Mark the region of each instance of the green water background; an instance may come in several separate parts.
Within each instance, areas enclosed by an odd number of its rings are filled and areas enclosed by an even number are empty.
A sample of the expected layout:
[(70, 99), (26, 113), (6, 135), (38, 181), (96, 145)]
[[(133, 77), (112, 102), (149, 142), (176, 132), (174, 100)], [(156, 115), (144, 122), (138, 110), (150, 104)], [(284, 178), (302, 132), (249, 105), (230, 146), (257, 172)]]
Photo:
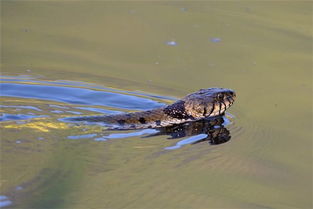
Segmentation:
[[(231, 141), (220, 146), (190, 146), (165, 154), (161, 152), (162, 148), (174, 144), (160, 136), (147, 141), (136, 137), (104, 143), (99, 143), (89, 140), (69, 141), (66, 136), (75, 134), (73, 130), (55, 130), (42, 134), (46, 138), (44, 142), (33, 140), (37, 133), (27, 129), (1, 129), (1, 193), (11, 197), (14, 208), (192, 208), (312, 208), (312, 3), (308, 1), (289, 1), (153, 2), (47, 1), (1, 1), (1, 74), (11, 76), (28, 75), (44, 80), (59, 80), (82, 81), (124, 90), (148, 92), (166, 96), (181, 97), (190, 92), (203, 88), (217, 86), (235, 89), (239, 98), (229, 112), (236, 116)], [(20, 147), (13, 142), (22, 137), (29, 140)], [(19, 99), (14, 101), (22, 104), (36, 101)], [(21, 184), (25, 188), (18, 192), (12, 189)], [(167, 45), (167, 41), (175, 41), (175, 46)]]

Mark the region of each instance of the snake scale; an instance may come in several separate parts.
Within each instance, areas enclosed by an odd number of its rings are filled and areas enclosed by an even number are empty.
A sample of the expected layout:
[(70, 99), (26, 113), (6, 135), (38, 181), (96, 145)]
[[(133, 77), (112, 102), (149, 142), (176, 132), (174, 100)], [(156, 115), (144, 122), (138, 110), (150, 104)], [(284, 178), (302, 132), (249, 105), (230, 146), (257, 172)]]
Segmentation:
[(75, 121), (87, 122), (104, 123), (111, 128), (124, 129), (133, 129), (150, 128), (167, 127), (175, 124), (179, 124), (191, 121), (195, 121), (224, 114), (224, 113), (234, 102), (236, 95), (233, 90), (222, 88), (210, 88), (206, 89), (201, 89), (198, 91), (190, 94), (172, 104), (163, 107), (145, 111), (112, 115), (98, 116), (90, 116), (73, 118), (70, 120)]

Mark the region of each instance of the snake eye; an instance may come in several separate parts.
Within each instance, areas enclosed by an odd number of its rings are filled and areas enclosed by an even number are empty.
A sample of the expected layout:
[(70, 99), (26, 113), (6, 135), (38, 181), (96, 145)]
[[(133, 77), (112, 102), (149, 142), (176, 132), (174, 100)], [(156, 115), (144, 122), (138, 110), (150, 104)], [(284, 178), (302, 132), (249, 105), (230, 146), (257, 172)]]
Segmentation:
[(217, 96), (217, 97), (219, 100), (223, 100), (224, 96), (222, 93), (218, 93)]

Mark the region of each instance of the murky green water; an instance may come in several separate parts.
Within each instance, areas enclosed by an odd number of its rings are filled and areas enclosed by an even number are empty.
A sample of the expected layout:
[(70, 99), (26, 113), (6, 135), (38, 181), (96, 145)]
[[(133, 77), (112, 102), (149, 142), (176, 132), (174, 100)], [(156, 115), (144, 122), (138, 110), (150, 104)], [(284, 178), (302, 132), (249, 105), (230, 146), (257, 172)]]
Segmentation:
[[(0, 207), (15, 208), (168, 208), (285, 208), (312, 208), (312, 3), (307, 1), (230, 2), (129, 2), (43, 2), (1, 1), (1, 176)], [(167, 134), (155, 134), (152, 130), (127, 132), (123, 131), (109, 131), (98, 125), (76, 125), (62, 122), (59, 118), (89, 114), (108, 114), (149, 109), (165, 104), (196, 90), (216, 86), (235, 89), (237, 93), (237, 101), (229, 111), (227, 129), (232, 137), (228, 142), (212, 146), (207, 141), (195, 144), (186, 143), (177, 149), (167, 149), (198, 135), (185, 136), (173, 139)]]

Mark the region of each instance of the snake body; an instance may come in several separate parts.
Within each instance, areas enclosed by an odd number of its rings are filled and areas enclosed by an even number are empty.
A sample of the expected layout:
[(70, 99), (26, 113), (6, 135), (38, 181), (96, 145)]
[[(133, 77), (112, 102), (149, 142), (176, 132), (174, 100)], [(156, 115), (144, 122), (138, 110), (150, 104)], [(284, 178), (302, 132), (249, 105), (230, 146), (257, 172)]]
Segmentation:
[(133, 129), (150, 128), (167, 127), (175, 124), (179, 124), (191, 121), (195, 121), (224, 114), (224, 113), (234, 102), (236, 95), (233, 90), (222, 88), (209, 88), (207, 89), (201, 89), (198, 91), (188, 95), (172, 104), (159, 108), (151, 110), (139, 112), (121, 114), (100, 116), (91, 116), (72, 118), (71, 121), (80, 121), (87, 122), (104, 123), (109, 127), (121, 129)]

